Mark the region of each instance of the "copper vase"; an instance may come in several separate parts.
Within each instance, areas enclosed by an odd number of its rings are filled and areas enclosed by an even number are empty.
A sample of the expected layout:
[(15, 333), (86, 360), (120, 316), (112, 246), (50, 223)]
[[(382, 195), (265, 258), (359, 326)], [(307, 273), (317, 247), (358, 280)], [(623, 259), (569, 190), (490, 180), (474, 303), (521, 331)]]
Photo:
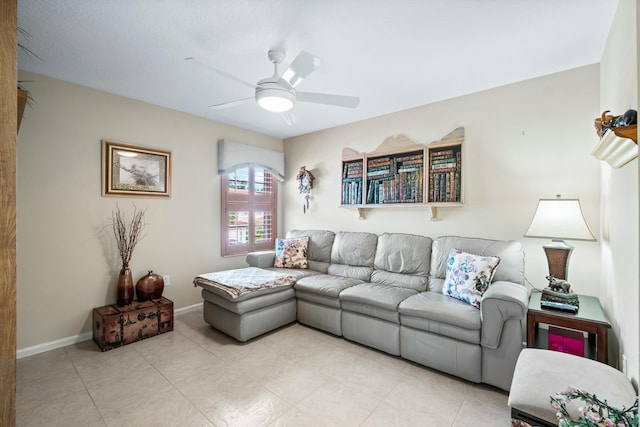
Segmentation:
[(130, 268), (126, 267), (122, 267), (120, 271), (118, 276), (117, 289), (117, 305), (122, 307), (131, 304), (134, 298), (134, 288), (132, 274)]
[(154, 273), (151, 269), (148, 274), (139, 279), (136, 285), (136, 292), (138, 301), (146, 301), (152, 299), (156, 299), (161, 298), (164, 287), (164, 282), (163, 277), (159, 275)]

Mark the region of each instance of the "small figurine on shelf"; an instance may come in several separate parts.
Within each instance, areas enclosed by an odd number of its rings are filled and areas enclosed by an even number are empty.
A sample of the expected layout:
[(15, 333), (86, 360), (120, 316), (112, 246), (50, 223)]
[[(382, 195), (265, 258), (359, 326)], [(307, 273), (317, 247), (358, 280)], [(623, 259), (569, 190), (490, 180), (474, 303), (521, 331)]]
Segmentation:
[(567, 294), (572, 293), (570, 289), (570, 284), (566, 280), (558, 279), (552, 276), (545, 276), (549, 283), (548, 288), (553, 291), (560, 292)]
[(305, 203), (303, 206), (303, 213), (305, 213), (309, 208), (310, 193), (313, 188), (313, 183), (315, 178), (311, 172), (306, 169), (306, 166), (302, 166), (295, 179), (298, 181), (298, 189), (301, 194), (305, 194)]
[(598, 135), (601, 139), (607, 131), (613, 128), (616, 128), (628, 126), (637, 125), (637, 110), (627, 110), (624, 114), (617, 116), (609, 115), (610, 110), (605, 110), (600, 118), (595, 118), (595, 127)]
[(545, 276), (549, 283), (549, 285), (542, 290), (541, 300), (556, 303), (568, 304), (572, 306), (579, 307), (579, 299), (577, 294), (571, 290), (571, 285), (565, 280), (556, 278), (552, 276)]

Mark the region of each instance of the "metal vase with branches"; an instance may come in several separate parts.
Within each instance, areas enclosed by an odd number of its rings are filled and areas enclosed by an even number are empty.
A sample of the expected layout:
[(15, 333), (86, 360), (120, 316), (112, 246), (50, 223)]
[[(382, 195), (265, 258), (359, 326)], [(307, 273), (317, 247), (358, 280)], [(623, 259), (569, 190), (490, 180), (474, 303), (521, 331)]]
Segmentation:
[(139, 242), (144, 237), (143, 233), (145, 226), (144, 217), (147, 209), (138, 209), (134, 204), (134, 211), (131, 221), (127, 223), (125, 216), (117, 205), (116, 210), (112, 212), (112, 217), (111, 224), (122, 264), (118, 277), (117, 292), (117, 304), (120, 306), (125, 306), (132, 303), (134, 296), (134, 288), (132, 274), (129, 266), (134, 250)]

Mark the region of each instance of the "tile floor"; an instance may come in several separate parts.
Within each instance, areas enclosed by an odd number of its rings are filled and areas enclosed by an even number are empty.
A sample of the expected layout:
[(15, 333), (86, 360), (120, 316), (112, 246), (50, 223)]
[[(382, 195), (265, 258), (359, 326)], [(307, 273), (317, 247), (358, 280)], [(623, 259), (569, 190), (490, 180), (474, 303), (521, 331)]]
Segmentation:
[(243, 344), (239, 343), (204, 324), (200, 310), (176, 315), (174, 331), (103, 353), (92, 340), (17, 360), (17, 426), (385, 426), (456, 426), (493, 427), (511, 425), (506, 393), (491, 387), (469, 383), (298, 324), (293, 324)]

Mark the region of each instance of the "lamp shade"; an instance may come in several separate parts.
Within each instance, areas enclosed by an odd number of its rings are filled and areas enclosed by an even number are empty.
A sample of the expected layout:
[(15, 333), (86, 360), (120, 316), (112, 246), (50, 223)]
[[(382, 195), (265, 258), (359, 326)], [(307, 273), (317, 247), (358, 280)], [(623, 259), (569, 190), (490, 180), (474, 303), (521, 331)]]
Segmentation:
[(598, 159), (606, 162), (614, 168), (619, 168), (637, 157), (638, 157), (638, 144), (632, 139), (618, 136), (613, 130), (608, 130), (603, 136), (592, 152), (592, 155)]
[(535, 213), (531, 223), (524, 236), (557, 239), (584, 240), (592, 241), (596, 240), (585, 219), (581, 208), (579, 199), (540, 199)]

